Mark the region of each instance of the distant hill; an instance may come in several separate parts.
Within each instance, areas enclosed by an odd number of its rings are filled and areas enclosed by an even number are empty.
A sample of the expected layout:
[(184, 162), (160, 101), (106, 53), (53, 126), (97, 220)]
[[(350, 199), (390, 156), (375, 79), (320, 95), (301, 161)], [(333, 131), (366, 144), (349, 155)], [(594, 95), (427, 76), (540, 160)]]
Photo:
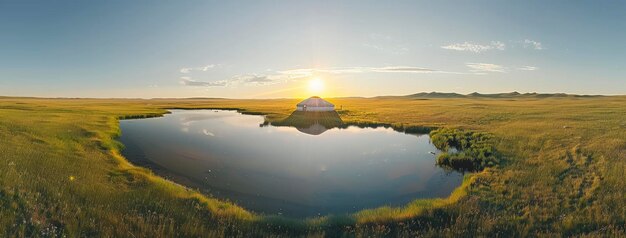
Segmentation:
[(525, 93), (513, 92), (505, 93), (487, 94), (483, 94), (476, 92), (464, 95), (456, 93), (430, 92), (423, 92), (404, 96), (400, 96), (398, 97), (413, 98), (554, 98), (577, 97), (600, 97), (600, 95), (580, 95), (560, 93), (545, 94), (541, 93)]
[(432, 92), (420, 92), (422, 93), (411, 94), (413, 95), (408, 95), (405, 97), (424, 98), (458, 98), (465, 97), (465, 95), (460, 94), (456, 93), (452, 93)]

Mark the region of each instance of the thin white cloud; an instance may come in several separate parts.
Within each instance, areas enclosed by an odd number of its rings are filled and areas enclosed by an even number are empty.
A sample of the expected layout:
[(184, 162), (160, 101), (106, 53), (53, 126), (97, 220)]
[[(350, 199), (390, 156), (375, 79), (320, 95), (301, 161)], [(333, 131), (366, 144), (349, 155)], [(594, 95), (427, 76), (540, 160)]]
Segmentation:
[(214, 137), (215, 135), (215, 134), (211, 132), (206, 129), (203, 129), (203, 134), (205, 135)]
[(492, 47), (494, 47), (494, 49), (501, 50), (505, 50), (506, 46), (503, 42), (497, 41), (492, 41), (491, 44)]
[(470, 74), (472, 73), (454, 72), (450, 72), (426, 68), (409, 66), (388, 66), (384, 67), (345, 67), (323, 68), (306, 68), (277, 71), (270, 72), (266, 74), (252, 74), (236, 75), (227, 80), (209, 81), (198, 81), (194, 80), (190, 77), (185, 76), (180, 78), (181, 84), (189, 86), (202, 86), (206, 87), (225, 86), (255, 86), (270, 85), (306, 79), (308, 79), (318, 74), (349, 74), (372, 73), (390, 73), (421, 74), (425, 73), (448, 74)]
[(537, 50), (542, 50), (545, 48), (541, 45), (543, 44), (540, 42), (528, 39), (525, 39), (522, 43), (525, 49), (526, 48), (531, 48)]
[(193, 71), (206, 71), (212, 68), (216, 67), (216, 65), (214, 64), (211, 64), (207, 65), (199, 67), (189, 67), (181, 68), (179, 71), (182, 73), (189, 73)]
[(469, 67), (471, 72), (481, 73), (490, 72), (498, 72), (502, 73), (506, 72), (506, 68), (500, 65), (495, 64), (483, 63), (466, 63), (466, 66)]
[(305, 76), (292, 75), (274, 74), (262, 75), (264, 74), (247, 74), (245, 75), (237, 75), (228, 80), (229, 85), (244, 85), (248, 86), (253, 85), (251, 86), (258, 85), (270, 85), (299, 79), (305, 77)]
[(524, 66), (517, 68), (517, 70), (528, 71), (534, 71), (539, 69), (538, 67), (532, 66)]
[(231, 79), (212, 81), (198, 81), (194, 80), (189, 77), (181, 77), (180, 80), (181, 84), (188, 86), (220, 87), (237, 86), (243, 85), (246, 86), (257, 86), (277, 84), (300, 79), (306, 77), (301, 75), (274, 74), (269, 75), (249, 74), (244, 75), (236, 75), (230, 78)]
[(209, 87), (222, 86), (220, 87), (228, 86), (228, 81), (226, 80), (213, 81), (213, 82), (196, 81), (192, 79), (189, 77), (181, 77), (180, 80), (181, 84), (188, 86), (202, 86)]
[(506, 44), (502, 42), (498, 41), (493, 41), (489, 43), (491, 44), (486, 45), (476, 44), (468, 42), (458, 43), (442, 46), (441, 47), (441, 48), (449, 50), (464, 51), (479, 53), (490, 50), (505, 50), (506, 46)]
[(262, 84), (260, 85), (271, 83), (274, 81), (267, 76), (265, 75), (242, 75), (240, 76), (236, 76), (231, 80), (235, 81), (247, 83), (256, 84)]

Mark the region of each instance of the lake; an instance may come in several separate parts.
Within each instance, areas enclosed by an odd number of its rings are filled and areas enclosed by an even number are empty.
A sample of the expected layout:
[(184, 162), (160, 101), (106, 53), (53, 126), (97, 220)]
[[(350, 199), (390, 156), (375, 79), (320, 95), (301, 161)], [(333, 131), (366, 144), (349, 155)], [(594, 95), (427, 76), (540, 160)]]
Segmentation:
[(298, 127), (266, 125), (263, 116), (241, 114), (235, 111), (213, 110), (171, 110), (171, 114), (156, 118), (120, 120), (122, 135), (119, 139), (125, 146), (122, 154), (134, 164), (149, 168), (159, 175), (214, 197), (231, 201), (249, 210), (260, 213), (299, 217), (350, 213), (369, 208), (374, 208), (386, 205), (400, 206), (418, 198), (447, 197), (462, 181), (462, 174), (445, 170), (435, 165), (435, 158), (439, 151), (430, 143), (428, 135), (413, 135), (395, 131), (389, 128), (361, 128), (353, 126), (329, 129), (318, 123)]

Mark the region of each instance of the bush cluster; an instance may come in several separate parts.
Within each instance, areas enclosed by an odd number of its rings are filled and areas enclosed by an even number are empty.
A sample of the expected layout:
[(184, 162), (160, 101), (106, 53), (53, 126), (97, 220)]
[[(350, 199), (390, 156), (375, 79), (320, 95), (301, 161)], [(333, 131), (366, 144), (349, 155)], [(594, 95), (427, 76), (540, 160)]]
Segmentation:
[(442, 128), (430, 132), (431, 141), (435, 147), (443, 151), (437, 158), (437, 164), (457, 170), (466, 171), (479, 171), (487, 167), (491, 167), (497, 165), (499, 161), (497, 154), (493, 145), (491, 136), (485, 133), (468, 131), (457, 129)]

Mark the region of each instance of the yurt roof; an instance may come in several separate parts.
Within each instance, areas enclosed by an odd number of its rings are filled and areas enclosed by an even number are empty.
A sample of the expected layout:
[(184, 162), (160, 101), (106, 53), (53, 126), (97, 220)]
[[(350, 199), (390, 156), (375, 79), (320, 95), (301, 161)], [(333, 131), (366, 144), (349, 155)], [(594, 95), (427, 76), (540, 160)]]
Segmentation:
[(308, 98), (297, 104), (297, 106), (302, 106), (306, 105), (308, 107), (331, 107), (335, 106), (331, 103), (317, 96), (313, 96), (313, 97)]

